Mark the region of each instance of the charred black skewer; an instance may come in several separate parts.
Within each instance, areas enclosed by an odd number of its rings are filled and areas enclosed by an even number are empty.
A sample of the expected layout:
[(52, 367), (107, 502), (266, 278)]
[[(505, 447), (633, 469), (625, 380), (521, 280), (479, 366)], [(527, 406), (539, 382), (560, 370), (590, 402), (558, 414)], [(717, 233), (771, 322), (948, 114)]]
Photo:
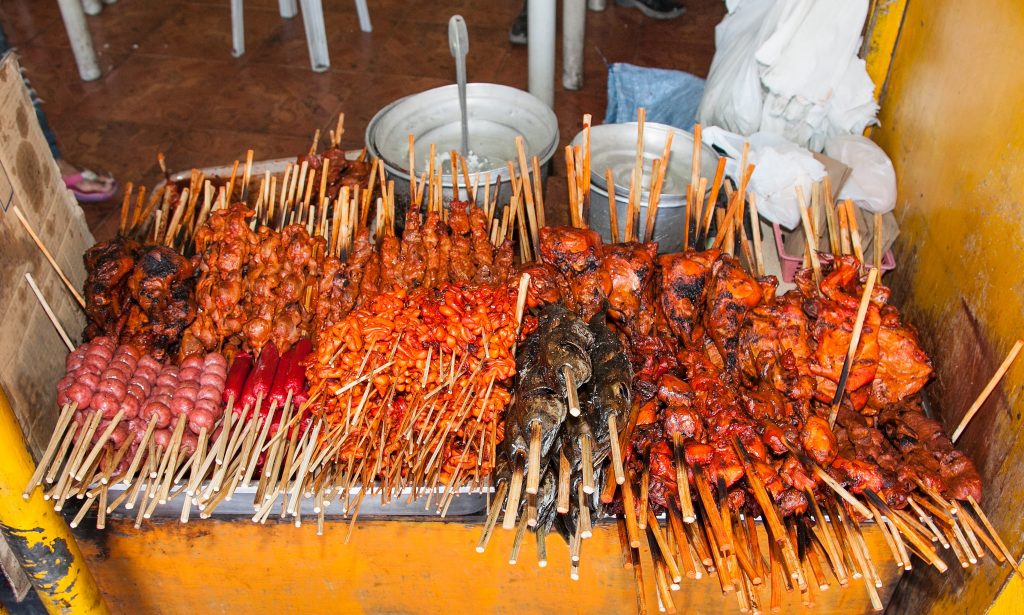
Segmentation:
[(615, 480), (620, 485), (625, 479), (618, 439), (618, 425), (625, 422), (631, 406), (631, 393), (632, 369), (620, 338), (606, 325), (604, 314), (597, 314), (588, 327), (593, 335), (594, 345), (590, 355), (593, 368), (593, 377), (585, 388), (586, 406), (584, 416), (594, 440), (595, 448), (593, 457), (596, 465), (600, 465), (610, 451), (612, 457)]

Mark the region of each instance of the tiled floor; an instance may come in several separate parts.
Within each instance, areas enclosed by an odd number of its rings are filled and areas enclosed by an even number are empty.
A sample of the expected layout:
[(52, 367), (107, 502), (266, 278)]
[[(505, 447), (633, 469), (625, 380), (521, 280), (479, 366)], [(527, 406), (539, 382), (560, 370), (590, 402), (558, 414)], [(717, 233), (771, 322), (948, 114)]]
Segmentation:
[[(80, 82), (56, 3), (52, 0), (0, 0), (0, 21), (44, 104), (65, 158), (75, 164), (112, 172), (121, 181), (152, 186), (160, 177), (155, 154), (163, 151), (172, 170), (229, 163), (253, 147), (258, 158), (288, 157), (306, 148), (315, 129), (332, 127), (338, 112), (346, 112), (345, 146), (359, 148), (366, 125), (379, 108), (399, 97), (454, 81), (454, 70), (447, 44), (447, 19), (456, 12), (466, 18), (470, 35), (469, 79), (527, 87), (526, 48), (509, 45), (506, 30), (521, 6), (520, 0), (368, 0), (374, 33), (360, 33), (353, 1), (324, 1), (332, 67), (320, 75), (310, 70), (301, 18), (281, 19), (275, 0), (251, 0), (245, 3), (246, 54), (237, 60), (231, 56), (229, 1), (120, 0), (87, 20), (104, 74), (92, 83)], [(564, 145), (578, 130), (582, 113), (590, 112), (599, 120), (605, 113), (607, 62), (623, 62), (683, 70), (705, 76), (714, 51), (714, 27), (725, 11), (720, 0), (688, 0), (688, 13), (676, 21), (655, 21), (610, 2), (606, 12), (588, 13), (584, 89), (572, 93), (561, 88), (559, 67), (555, 106)], [(98, 238), (110, 237), (117, 223), (114, 203), (86, 206), (88, 220)]]

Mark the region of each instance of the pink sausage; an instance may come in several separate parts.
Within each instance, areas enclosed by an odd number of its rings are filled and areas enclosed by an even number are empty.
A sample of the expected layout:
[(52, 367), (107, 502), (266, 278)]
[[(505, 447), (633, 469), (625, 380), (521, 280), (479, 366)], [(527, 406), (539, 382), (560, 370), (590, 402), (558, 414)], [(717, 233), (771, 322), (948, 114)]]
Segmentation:
[(68, 373), (57, 382), (57, 388), (58, 392), (63, 392), (67, 390), (75, 381), (75, 373)]
[(173, 396), (176, 397), (184, 397), (194, 402), (196, 399), (200, 388), (196, 383), (186, 382), (178, 386), (175, 390)]
[(221, 390), (213, 386), (204, 385), (197, 391), (197, 400), (202, 399), (208, 399), (215, 402), (219, 402), (221, 398)]
[(67, 391), (67, 395), (70, 400), (77, 403), (77, 407), (79, 411), (83, 411), (89, 408), (93, 398), (93, 392), (91, 388), (80, 382), (75, 382)]
[(67, 389), (64, 390), (58, 390), (56, 401), (58, 406), (63, 407), (73, 402), (68, 394)]
[(183, 368), (179, 371), (178, 376), (179, 383), (180, 382), (198, 381), (202, 371), (198, 368), (194, 368), (190, 367), (188, 368)]
[(198, 447), (198, 438), (195, 434), (184, 432), (182, 436), (179, 448), (180, 452), (185, 456), (189, 456), (195, 453)]
[(128, 344), (119, 346), (116, 350), (115, 355), (119, 355), (129, 357), (136, 361), (141, 357), (140, 351), (135, 346)]
[(135, 397), (131, 395), (125, 395), (121, 401), (120, 411), (121, 409), (124, 413), (124, 419), (133, 419), (137, 417), (140, 405), (140, 401)]
[(212, 366), (218, 366), (226, 372), (227, 368), (227, 362), (225, 358), (222, 354), (214, 352), (206, 355), (204, 359), (204, 365), (208, 368)]
[(137, 367), (145, 367), (153, 371), (154, 374), (159, 372), (163, 366), (160, 362), (150, 355), (146, 354), (141, 357), (138, 362)]
[(166, 450), (169, 445), (173, 435), (171, 430), (164, 428), (154, 430), (153, 439), (155, 446)]
[(83, 373), (77, 378), (78, 382), (86, 386), (91, 390), (95, 391), (99, 385), (100, 379), (98, 374), (88, 373)]
[(216, 441), (220, 437), (222, 433), (222, 426), (217, 426), (212, 433), (208, 439), (211, 443)]
[(89, 372), (100, 373), (106, 368), (109, 363), (109, 360), (94, 355), (90, 355), (82, 362), (82, 369), (89, 371)]
[(119, 401), (124, 400), (127, 392), (127, 387), (121, 380), (115, 379), (103, 379), (98, 388), (98, 392), (109, 394)]
[(150, 415), (143, 417), (150, 421), (152, 416), (157, 416), (157, 420), (156, 427), (159, 429), (165, 429), (171, 424), (172, 416), (171, 410), (166, 404), (159, 402), (154, 402), (148, 405)]
[(178, 376), (176, 373), (172, 374), (170, 373), (164, 372), (159, 374), (155, 383), (160, 386), (168, 386), (173, 388), (177, 385), (178, 381)]
[(204, 360), (202, 356), (198, 355), (190, 355), (183, 360), (180, 367), (183, 369), (189, 368), (200, 369), (204, 366)]
[(129, 357), (116, 357), (111, 361), (111, 365), (130, 374), (134, 372), (137, 366), (137, 361)]
[(92, 402), (92, 408), (102, 413), (104, 419), (112, 419), (120, 408), (120, 401), (109, 393), (100, 391), (93, 395)]
[(157, 376), (157, 372), (149, 367), (139, 364), (132, 374), (132, 378), (143, 379), (150, 383), (155, 383)]
[(112, 352), (117, 346), (117, 342), (112, 337), (106, 336), (99, 336), (95, 338), (89, 343), (93, 346), (97, 346), (109, 348)]
[(172, 395), (164, 394), (161, 393), (159, 394), (154, 393), (149, 399), (148, 402), (162, 403), (162, 404), (170, 406), (169, 405), (172, 398)]
[(85, 358), (87, 353), (87, 346), (80, 346), (66, 356), (66, 370), (74, 369), (71, 365), (72, 363), (76, 363), (80, 365)]
[(113, 444), (115, 449), (118, 449), (125, 441), (129, 436), (129, 430), (126, 424), (122, 422), (116, 426), (111, 434), (109, 441)]
[(219, 400), (200, 399), (196, 401), (195, 408), (198, 409), (202, 409), (210, 412), (214, 419), (215, 420), (220, 419), (223, 415), (224, 410)]
[(205, 373), (200, 377), (199, 384), (204, 387), (209, 386), (214, 388), (219, 392), (223, 391), (225, 384), (225, 379), (217, 374)]
[(204, 367), (203, 374), (207, 374), (216, 375), (223, 379), (227, 379), (227, 370), (219, 365), (213, 365)]
[(169, 407), (173, 416), (176, 417), (183, 414), (187, 414), (194, 408), (194, 403), (189, 399), (181, 397), (176, 397), (171, 400)]
[(197, 407), (188, 414), (190, 430), (195, 434), (199, 434), (201, 430), (205, 428), (209, 434), (212, 429), (215, 421), (213, 414), (208, 410)]

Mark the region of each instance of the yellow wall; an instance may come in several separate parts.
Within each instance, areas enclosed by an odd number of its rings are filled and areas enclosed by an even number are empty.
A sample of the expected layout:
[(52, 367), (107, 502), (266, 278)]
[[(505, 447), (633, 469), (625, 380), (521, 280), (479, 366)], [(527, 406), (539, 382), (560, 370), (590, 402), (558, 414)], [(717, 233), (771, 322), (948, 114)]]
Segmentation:
[[(1024, 328), (1024, 221), (1021, 201), (1024, 190), (1024, 112), (1024, 8), (1020, 0), (910, 0), (882, 104), (881, 125), (872, 135), (893, 159), (898, 176), (899, 198), (897, 214), (903, 229), (898, 245), (898, 271), (889, 281), (937, 363), (937, 381), (930, 396), (950, 432)], [(978, 464), (987, 488), (983, 505), (1015, 555), (1024, 547), (1024, 439), (1022, 427), (1024, 362), (1016, 364), (959, 442)], [(983, 612), (1006, 583), (1010, 569), (994, 566), (990, 558), (987, 564), (964, 574), (912, 575), (896, 595), (896, 612), (921, 612), (921, 603), (933, 603), (932, 612)]]

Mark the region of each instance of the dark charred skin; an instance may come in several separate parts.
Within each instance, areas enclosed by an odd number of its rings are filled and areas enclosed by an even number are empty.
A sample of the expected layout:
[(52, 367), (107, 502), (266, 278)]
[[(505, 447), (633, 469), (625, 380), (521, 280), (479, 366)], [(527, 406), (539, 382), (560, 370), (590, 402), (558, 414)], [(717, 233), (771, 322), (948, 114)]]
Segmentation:
[(542, 476), (538, 490), (536, 503), (537, 507), (537, 525), (531, 530), (535, 532), (542, 529), (546, 531), (550, 528), (557, 515), (556, 505), (557, 503), (557, 465), (549, 463), (546, 470)]
[(599, 314), (590, 322), (590, 329), (594, 336), (595, 344), (590, 356), (595, 375), (582, 391), (583, 416), (595, 438), (595, 464), (599, 450), (602, 456), (608, 453), (610, 445), (610, 435), (608, 431), (608, 416), (615, 416), (619, 425), (624, 425), (631, 406), (631, 382), (633, 378), (632, 368), (620, 339), (606, 324), (603, 314)]
[(562, 398), (550, 392), (539, 391), (525, 398), (517, 397), (516, 405), (521, 409), (516, 412), (515, 418), (522, 437), (528, 447), (532, 426), (539, 423), (541, 427), (541, 456), (546, 457), (550, 452), (557, 438), (561, 426), (567, 415), (567, 408)]

